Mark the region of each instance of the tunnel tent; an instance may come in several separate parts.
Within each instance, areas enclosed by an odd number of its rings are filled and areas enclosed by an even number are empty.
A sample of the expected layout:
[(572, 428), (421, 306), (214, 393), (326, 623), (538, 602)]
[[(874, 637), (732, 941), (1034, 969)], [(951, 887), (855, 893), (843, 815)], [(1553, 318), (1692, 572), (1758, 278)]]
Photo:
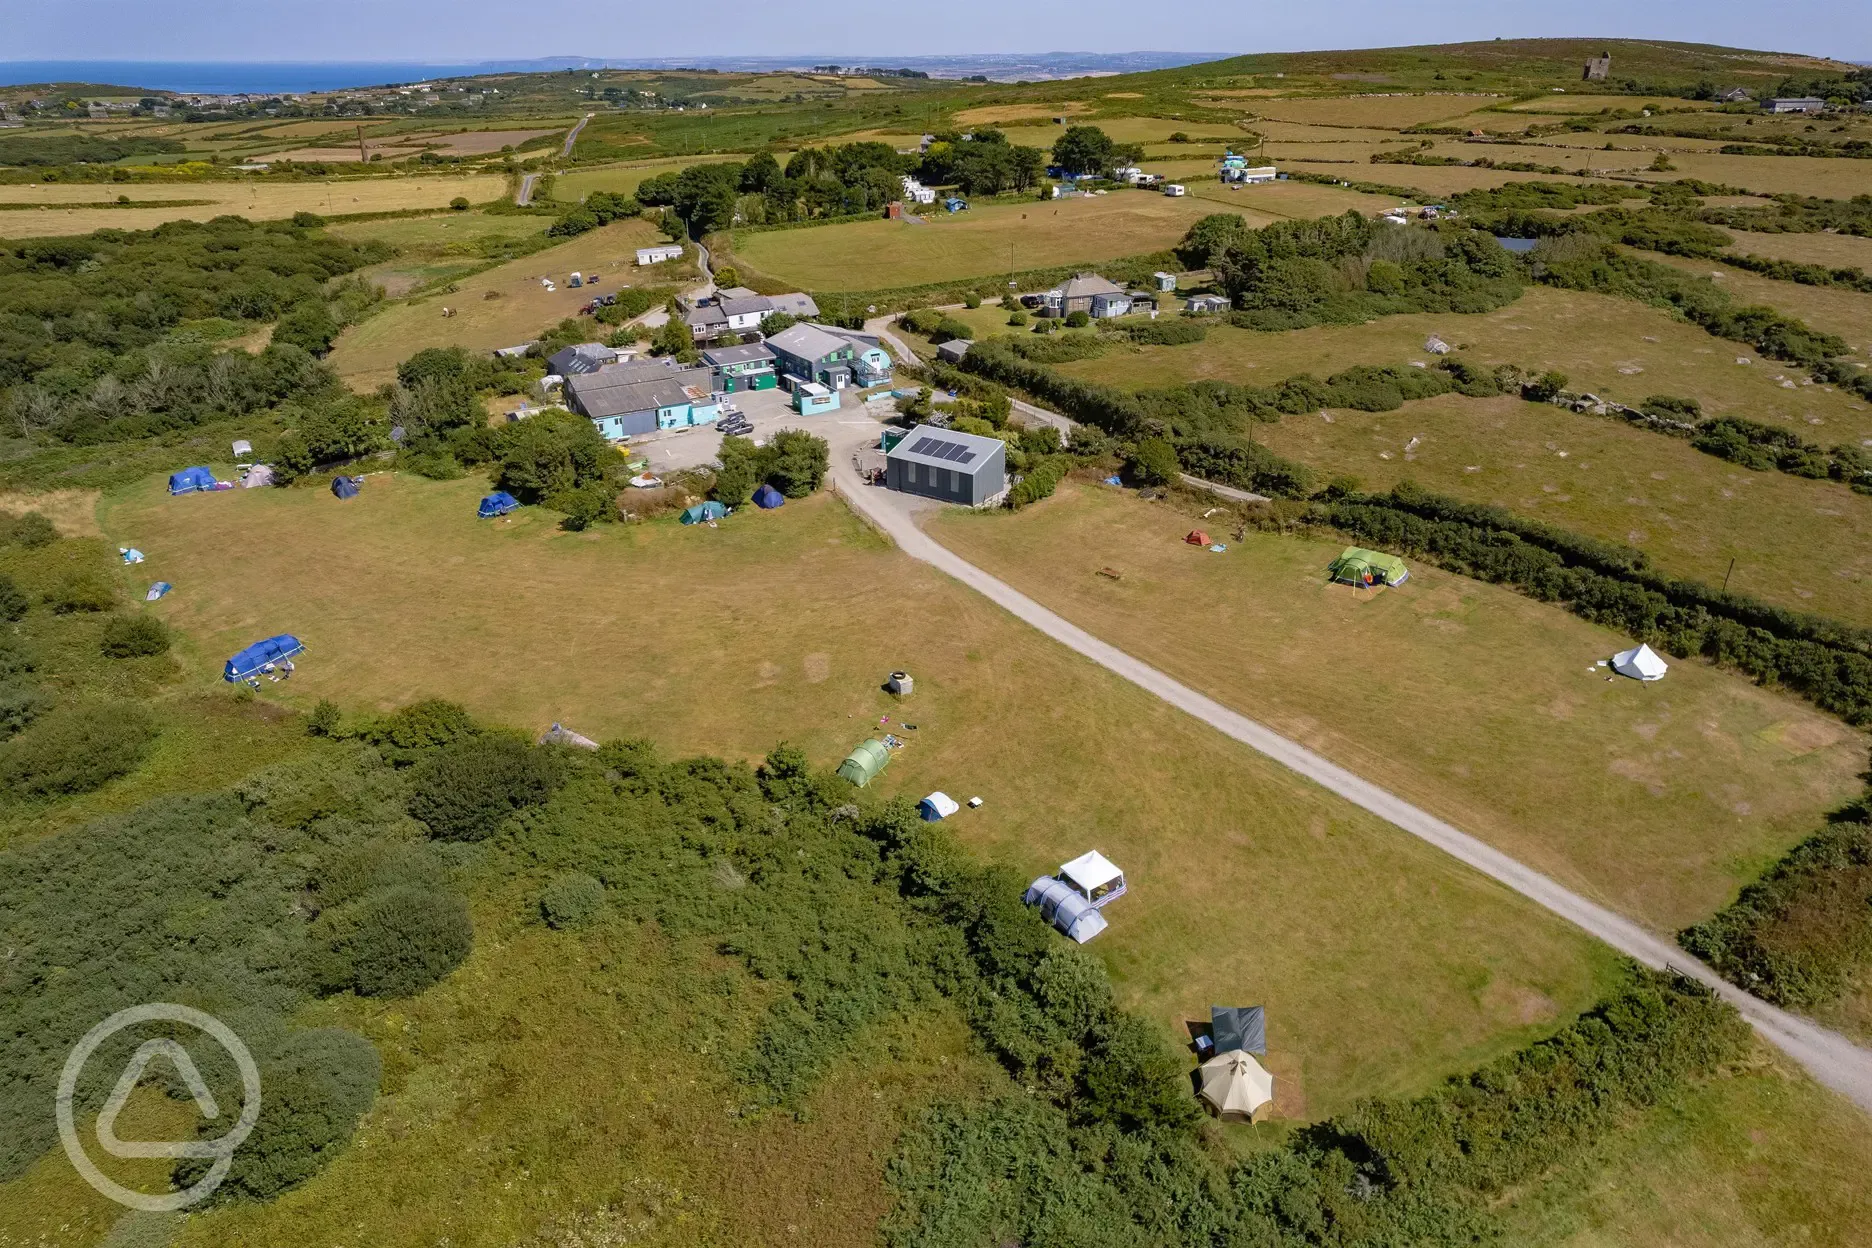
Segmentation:
[(520, 506), (519, 501), (506, 491), (498, 491), (480, 499), (477, 515), (481, 518), (493, 518), (507, 514)]
[(216, 489), (217, 483), (210, 469), (196, 465), (171, 474), (168, 487), (170, 495), (179, 495)]
[(1356, 547), (1347, 547), (1328, 568), (1333, 580), (1356, 585), (1375, 585), (1380, 583), (1396, 587), (1408, 578), (1410, 572), (1403, 560), (1396, 556)]
[(770, 484), (763, 484), (753, 493), (753, 501), (756, 506), (764, 510), (769, 510), (781, 507), (784, 503), (784, 496)]
[(1033, 881), (1022, 897), (1025, 904), (1038, 907), (1042, 918), (1077, 943), (1085, 943), (1107, 928), (1107, 922), (1099, 910), (1060, 879), (1049, 876), (1042, 876)]
[(919, 813), (925, 822), (936, 822), (958, 812), (961, 805), (941, 791), (936, 791), (921, 800), (918, 806)]
[(340, 499), (348, 499), (356, 496), (359, 492), (359, 484), (361, 478), (350, 477), (341, 475), (333, 478), (330, 489), (333, 495)]
[(1218, 1054), (1240, 1049), (1258, 1055), (1266, 1055), (1264, 1006), (1241, 1007), (1211, 1006), (1211, 1036)]
[(721, 502), (711, 500), (696, 504), (684, 510), (681, 516), (681, 524), (691, 525), (713, 521), (725, 516), (727, 509)]
[(888, 764), (891, 752), (884, 743), (875, 739), (868, 739), (855, 747), (837, 769), (837, 774), (859, 787), (867, 786)]
[(1616, 654), (1611, 661), (1615, 671), (1630, 678), (1648, 682), (1662, 679), (1668, 670), (1668, 664), (1647, 645), (1642, 645)]
[(236, 682), (248, 679), (264, 670), (268, 664), (277, 663), (303, 652), (305, 647), (294, 635), (281, 634), (253, 643), (230, 658), (224, 667), (224, 681)]

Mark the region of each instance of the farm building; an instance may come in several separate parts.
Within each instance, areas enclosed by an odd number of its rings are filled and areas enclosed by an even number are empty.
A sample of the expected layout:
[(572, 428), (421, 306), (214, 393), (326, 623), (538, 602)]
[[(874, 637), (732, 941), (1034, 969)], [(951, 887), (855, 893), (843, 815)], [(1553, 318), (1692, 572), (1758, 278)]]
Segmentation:
[(1252, 167), (1243, 166), (1234, 168), (1224, 168), (1221, 173), (1222, 182), (1253, 185), (1271, 183), (1277, 180), (1277, 169), (1273, 166)]
[(547, 363), (550, 372), (565, 377), (596, 372), (602, 367), (618, 362), (619, 352), (615, 349), (595, 342), (567, 346), (549, 357)]
[(1177, 275), (1164, 271), (1158, 271), (1153, 274), (1152, 278), (1157, 290), (1161, 292), (1175, 292), (1178, 287), (1178, 279)]
[(1611, 53), (1605, 53), (1598, 57), (1590, 58), (1584, 64), (1582, 76), (1583, 81), (1603, 81), (1608, 78), (1611, 66)]
[(1824, 110), (1825, 104), (1823, 100), (1815, 97), (1788, 97), (1770, 99), (1766, 105), (1766, 111), (1777, 114), (1794, 113), (1817, 113)]
[(719, 291), (713, 298), (680, 300), (684, 310), (684, 320), (696, 341), (707, 342), (728, 333), (746, 334), (757, 332), (763, 320), (772, 313), (781, 312), (799, 318), (817, 315), (817, 306), (809, 296), (799, 293), (771, 296), (761, 295), (742, 286)]
[(681, 258), (684, 253), (683, 245), (671, 243), (636, 249), (636, 261), (639, 266), (646, 266)]
[(1399, 585), (1409, 577), (1408, 567), (1400, 557), (1355, 547), (1348, 547), (1328, 567), (1333, 580), (1358, 585)]
[(901, 179), (904, 199), (923, 205), (934, 204), (936, 196), (935, 190), (923, 185), (914, 178), (904, 175)]
[(852, 385), (863, 387), (885, 383), (891, 376), (891, 360), (876, 337), (855, 331), (802, 322), (774, 335), (765, 343), (775, 354), (777, 372), (791, 384), (811, 381), (838, 391)]
[(1006, 445), (997, 439), (921, 425), (910, 430), (886, 455), (886, 485), (893, 490), (973, 506), (984, 505), (1000, 495), (1006, 487)]
[(590, 419), (601, 434), (612, 441), (649, 432), (713, 422), (721, 413), (710, 370), (704, 368), (676, 369), (657, 361), (607, 366), (594, 373), (569, 377), (564, 388), (568, 408)]
[(943, 362), (951, 364), (959, 364), (973, 344), (970, 340), (962, 339), (954, 339), (939, 345), (937, 349), (937, 355)]
[(793, 388), (792, 406), (800, 415), (814, 415), (836, 410), (840, 405), (840, 393), (816, 382), (802, 381), (796, 383)]
[(730, 393), (770, 389), (776, 385), (774, 352), (762, 343), (708, 349), (700, 354), (702, 361), (711, 372), (713, 390), (717, 393)]
[(1041, 301), (1050, 315), (1064, 316), (1076, 311), (1085, 311), (1094, 319), (1121, 316), (1130, 311), (1130, 297), (1123, 288), (1096, 273), (1081, 273), (1059, 287), (1044, 294)]

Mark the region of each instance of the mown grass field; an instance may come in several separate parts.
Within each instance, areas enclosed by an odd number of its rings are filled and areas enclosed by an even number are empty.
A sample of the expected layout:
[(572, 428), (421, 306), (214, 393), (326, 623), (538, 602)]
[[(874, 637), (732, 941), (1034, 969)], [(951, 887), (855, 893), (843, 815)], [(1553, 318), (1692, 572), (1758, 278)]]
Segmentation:
[[(1654, 256), (1688, 272), (1716, 279), (1727, 292), (1743, 303), (1767, 305), (1802, 320), (1816, 329), (1841, 336), (1862, 359), (1872, 348), (1872, 295), (1837, 286), (1819, 286), (1774, 279), (1713, 261)], [(1747, 252), (1746, 240), (1736, 250)], [(1640, 253), (1651, 259), (1656, 253)]]
[(1094, 198), (986, 204), (951, 217), (936, 206), (923, 224), (884, 220), (733, 234), (734, 263), (783, 282), (814, 291), (865, 290), (919, 285), (1078, 262), (1086, 264), (1163, 249), (1175, 244), (1193, 222), (1214, 209), (1209, 203), (1128, 190)]
[[(475, 521), (479, 480), (439, 483), (374, 475), (352, 506), (319, 491), (254, 491), (172, 501), (153, 482), (105, 508), (106, 531), (135, 535), (153, 570), (179, 586), (158, 608), (188, 639), (178, 659), (214, 687), (224, 655), (258, 636), (294, 630), (310, 648), (291, 684), (266, 689), (302, 709), (323, 695), (360, 709), (433, 695), (457, 699), (488, 719), (536, 731), (556, 720), (594, 737), (649, 734), (669, 750), (755, 759), (784, 737), (829, 767), (887, 715), (909, 743), (882, 780), (888, 792), (984, 797), (955, 827), (968, 844), (1031, 878), (1096, 845), (1130, 871), (1131, 891), (1098, 944), (1130, 1001), (1172, 1032), (1216, 1001), (1246, 994), (1271, 1005), (1274, 1069), (1290, 1082), (1290, 1112), (1318, 1117), (1363, 1094), (1419, 1087), (1528, 1035), (1591, 999), (1607, 968), (1605, 952), (1545, 915), (1019, 626), (981, 599), (888, 550), (830, 497), (736, 518), (714, 530), (663, 523), (577, 536), (553, 531), (550, 517), (528, 510), (511, 526)], [(879, 690), (886, 672), (908, 664), (918, 680), (915, 700), (900, 706)], [(239, 566), (219, 555), (236, 536), (259, 555)]]
[[(944, 515), (933, 530), (947, 545), (1110, 642), (1316, 749), (1569, 885), (1664, 934), (1708, 914), (1860, 787), (1866, 739), (1799, 701), (1696, 663), (1679, 663), (1660, 686), (1615, 679), (1593, 664), (1632, 643), (1541, 603), (1418, 565), (1404, 588), (1372, 594), (1329, 584), (1323, 572), (1342, 542), (1214, 532), (1231, 549), (1223, 556), (1181, 542), (1199, 519), (1104, 487), (1076, 486), (1020, 515)], [(1097, 575), (1106, 566), (1123, 574), (1119, 582)]]
[(1685, 442), (1609, 420), (1510, 398), (1478, 400), (1451, 394), (1383, 413), (1334, 410), (1330, 423), (1316, 414), (1289, 416), (1255, 434), (1268, 447), (1331, 474), (1349, 474), (1374, 490), (1408, 479), (1434, 491), (1508, 507), (1521, 514), (1645, 550), (1661, 569), (1688, 578), (1719, 584), (1736, 561), (1730, 587), (1789, 608), (1819, 612), (1860, 626), (1872, 626), (1872, 499), (1838, 484), (1750, 470), (1698, 451)]
[(1309, 99), (1280, 99), (1256, 100), (1252, 106), (1254, 116), (1282, 121), (1333, 126), (1370, 127), (1392, 129), (1461, 117), (1500, 100), (1501, 96), (1468, 94), (1426, 95), (1408, 96), (1355, 96)]
[[(72, 187), (62, 186), (0, 186), (0, 202), (27, 202), (43, 205), (37, 210), (0, 212), (0, 237), (19, 238), (81, 234), (108, 228), (130, 230), (149, 229), (173, 219), (205, 220), (220, 215), (240, 215), (256, 220), (283, 219), (302, 211), (328, 216), (416, 209), (443, 209), (457, 196), (482, 204), (505, 194), (505, 178), (491, 175), (445, 176), (421, 175), (293, 183), (192, 182), (161, 186)], [(103, 208), (64, 205), (115, 199), (118, 194), (130, 194), (133, 199), (166, 198), (213, 201), (201, 207)]]
[(1289, 167), (1353, 182), (1368, 181), (1391, 186), (1408, 187), (1432, 197), (1453, 195), (1464, 191), (1498, 186), (1513, 181), (1558, 181), (1578, 185), (1590, 185), (1600, 181), (1580, 175), (1554, 175), (1457, 166), (1416, 166), (1370, 163), (1364, 158), (1353, 160), (1322, 147), (1311, 157), (1285, 159)]
[(359, 222), (338, 222), (328, 227), (328, 233), (353, 241), (378, 239), (398, 248), (424, 251), (444, 249), (457, 244), (469, 244), (486, 237), (514, 238), (542, 232), (548, 222), (536, 217), (491, 215), (478, 212), (451, 212), (432, 216)]
[(1214, 201), (1245, 214), (1259, 213), (1288, 218), (1309, 219), (1352, 211), (1372, 215), (1398, 207), (1398, 198), (1370, 194), (1338, 187), (1295, 181), (1256, 185), (1230, 184), (1210, 180), (1190, 184), (1189, 190), (1192, 197)]
[[(478, 351), (526, 343), (588, 302), (594, 291), (566, 287), (570, 271), (603, 274), (598, 292), (613, 292), (625, 286), (675, 280), (693, 269), (666, 264), (647, 271), (634, 266), (635, 248), (663, 240), (663, 235), (647, 221), (633, 219), (608, 225), (558, 245), (464, 278), (456, 290), (392, 305), (343, 333), (328, 360), (353, 388), (370, 389), (393, 375), (396, 365), (424, 347), (455, 345)], [(540, 282), (541, 275), (552, 277), (557, 289), (548, 292)], [(441, 309), (453, 308), (457, 315), (444, 319)]]
[(1579, 389), (1635, 405), (1651, 394), (1696, 398), (1708, 414), (1734, 414), (1795, 427), (1807, 439), (1827, 445), (1872, 437), (1872, 411), (1856, 397), (1818, 385), (1781, 385), (1801, 375), (1756, 356), (1749, 346), (1720, 338), (1651, 306), (1591, 293), (1532, 286), (1512, 305), (1481, 315), (1416, 314), (1387, 317), (1366, 325), (1317, 327), (1279, 333), (1259, 333), (1219, 325), (1201, 344), (1173, 347), (1116, 348), (1103, 357), (1056, 366), (1064, 373), (1127, 387), (1150, 387), (1211, 377), (1265, 386), (1302, 371), (1324, 376), (1354, 364), (1390, 365), (1433, 360), (1422, 345), (1434, 333), (1482, 364), (1510, 363), (1535, 370), (1558, 369)]
[(1872, 272), (1872, 238), (1821, 232), (1807, 233), (1769, 233), (1741, 230), (1727, 230), (1735, 240), (1735, 250), (1739, 253), (1831, 267), (1853, 267)]

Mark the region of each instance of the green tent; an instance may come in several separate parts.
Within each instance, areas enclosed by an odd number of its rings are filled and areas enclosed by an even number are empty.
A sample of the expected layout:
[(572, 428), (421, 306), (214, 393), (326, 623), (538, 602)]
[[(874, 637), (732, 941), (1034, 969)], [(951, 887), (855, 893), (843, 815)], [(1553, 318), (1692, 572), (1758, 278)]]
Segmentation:
[(1409, 577), (1408, 568), (1400, 557), (1356, 547), (1347, 547), (1328, 568), (1333, 580), (1359, 585), (1383, 584), (1396, 587)]
[(880, 741), (873, 739), (862, 742), (854, 748), (839, 767), (836, 773), (862, 788), (884, 770), (889, 760), (889, 749)]
[(719, 519), (726, 514), (726, 508), (722, 503), (711, 500), (691, 506), (682, 513), (681, 524), (690, 525)]

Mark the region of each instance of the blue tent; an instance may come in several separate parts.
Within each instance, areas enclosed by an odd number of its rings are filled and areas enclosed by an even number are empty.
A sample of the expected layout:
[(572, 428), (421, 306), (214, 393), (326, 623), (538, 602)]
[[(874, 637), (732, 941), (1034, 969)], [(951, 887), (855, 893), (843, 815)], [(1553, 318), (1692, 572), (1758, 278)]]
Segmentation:
[(146, 601), (157, 601), (173, 589), (171, 583), (164, 581), (155, 581), (146, 593)]
[(301, 653), (305, 647), (295, 636), (282, 634), (252, 644), (229, 659), (224, 669), (224, 680), (231, 682), (241, 681), (259, 673), (270, 663), (275, 663)]
[(721, 502), (711, 500), (691, 506), (682, 513), (681, 524), (690, 525), (719, 519), (726, 514), (726, 508)]
[(785, 501), (782, 494), (769, 484), (763, 484), (754, 492), (753, 499), (754, 504), (763, 510), (779, 508)]
[(507, 514), (521, 505), (510, 493), (498, 491), (483, 498), (479, 503), (478, 514), (479, 518), (492, 518)]
[(178, 495), (200, 491), (210, 491), (216, 489), (216, 481), (210, 468), (197, 466), (188, 468), (172, 474), (169, 480), (169, 494)]
[(333, 479), (331, 486), (331, 491), (336, 498), (343, 499), (348, 499), (356, 496), (359, 492), (359, 482), (361, 478), (338, 476)]

